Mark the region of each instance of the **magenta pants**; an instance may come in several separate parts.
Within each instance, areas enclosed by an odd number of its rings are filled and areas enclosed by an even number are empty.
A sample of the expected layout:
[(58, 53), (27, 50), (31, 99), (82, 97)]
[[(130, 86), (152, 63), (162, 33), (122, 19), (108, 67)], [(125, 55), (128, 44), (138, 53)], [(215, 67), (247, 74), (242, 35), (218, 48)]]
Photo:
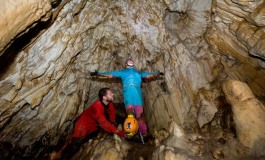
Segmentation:
[(136, 106), (130, 105), (126, 107), (126, 113), (129, 114), (129, 113), (134, 114), (137, 120), (138, 120), (139, 128), (140, 131), (142, 135), (146, 135), (147, 133), (147, 125), (143, 115), (143, 107), (141, 106)]

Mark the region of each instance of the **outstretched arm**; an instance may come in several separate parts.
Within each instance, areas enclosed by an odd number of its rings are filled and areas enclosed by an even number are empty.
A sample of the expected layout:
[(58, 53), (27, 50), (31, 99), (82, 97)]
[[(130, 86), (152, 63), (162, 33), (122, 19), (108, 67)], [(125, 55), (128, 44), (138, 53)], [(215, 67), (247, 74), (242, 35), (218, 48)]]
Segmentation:
[[(112, 76), (113, 75), (101, 74), (97, 71), (93, 71), (95, 72), (90, 72), (90, 76), (104, 76), (105, 77), (112, 78)], [(110, 76), (111, 76), (111, 77), (110, 77)]]
[(103, 76), (109, 78), (117, 77), (121, 77), (122, 76), (122, 72), (120, 71), (114, 71), (106, 72), (102, 72), (94, 71), (96, 72), (91, 72), (90, 75), (93, 76)]
[(159, 72), (142, 72), (141, 74), (143, 79), (144, 78), (148, 78), (146, 79), (156, 77), (160, 75), (163, 76), (164, 74), (165, 73), (161, 72), (157, 71)]

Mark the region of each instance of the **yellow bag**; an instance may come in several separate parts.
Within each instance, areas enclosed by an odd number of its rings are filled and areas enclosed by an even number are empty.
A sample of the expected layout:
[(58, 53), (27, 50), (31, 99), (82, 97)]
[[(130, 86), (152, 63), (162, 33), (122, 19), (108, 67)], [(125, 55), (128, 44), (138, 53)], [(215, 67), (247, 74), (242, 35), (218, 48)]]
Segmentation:
[(136, 134), (139, 128), (138, 122), (134, 117), (132, 114), (129, 114), (127, 118), (125, 119), (123, 127), (125, 132), (129, 133), (130, 136), (132, 136)]

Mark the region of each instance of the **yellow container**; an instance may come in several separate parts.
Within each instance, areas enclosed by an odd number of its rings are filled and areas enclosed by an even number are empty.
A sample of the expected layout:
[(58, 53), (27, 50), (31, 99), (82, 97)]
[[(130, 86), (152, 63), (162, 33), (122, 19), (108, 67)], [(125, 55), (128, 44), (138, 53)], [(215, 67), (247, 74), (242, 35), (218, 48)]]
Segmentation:
[(139, 128), (138, 122), (134, 117), (132, 114), (129, 114), (127, 118), (125, 119), (123, 127), (125, 131), (125, 132), (130, 133), (131, 136), (133, 134), (134, 136), (137, 132)]

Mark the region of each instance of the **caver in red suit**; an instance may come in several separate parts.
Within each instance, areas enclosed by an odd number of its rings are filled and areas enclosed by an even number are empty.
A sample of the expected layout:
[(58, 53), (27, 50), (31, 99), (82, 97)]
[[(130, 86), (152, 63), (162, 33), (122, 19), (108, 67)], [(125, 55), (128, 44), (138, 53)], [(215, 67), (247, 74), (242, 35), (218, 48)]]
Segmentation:
[(74, 132), (71, 137), (82, 138), (84, 138), (91, 133), (98, 130), (100, 126), (102, 128), (107, 132), (112, 133), (114, 133), (118, 130), (117, 129), (112, 123), (115, 123), (116, 119), (115, 110), (114, 106), (112, 102), (110, 102), (107, 106), (99, 100), (98, 100), (91, 105), (78, 117), (76, 122), (74, 126)]
[(104, 129), (106, 132), (113, 133), (117, 133), (120, 137), (127, 138), (125, 132), (118, 130), (114, 124), (116, 119), (115, 110), (114, 106), (112, 102), (109, 102), (107, 106), (99, 100), (97, 100), (86, 109), (77, 119), (74, 126), (74, 130), (73, 133), (68, 141), (57, 154), (62, 156), (60, 157), (56, 157), (53, 159), (69, 159), (80, 147), (84, 141), (86, 138), (86, 140), (90, 139), (94, 137), (98, 134), (100, 128)]

